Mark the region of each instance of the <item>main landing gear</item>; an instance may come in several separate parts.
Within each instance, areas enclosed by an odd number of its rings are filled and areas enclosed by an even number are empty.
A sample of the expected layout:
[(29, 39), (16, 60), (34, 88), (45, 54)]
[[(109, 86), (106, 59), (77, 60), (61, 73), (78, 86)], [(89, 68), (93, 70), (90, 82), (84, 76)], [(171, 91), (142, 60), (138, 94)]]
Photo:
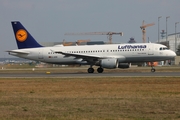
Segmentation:
[(101, 73), (105, 70), (101, 67), (99, 67), (97, 70), (98, 73)]
[[(88, 73), (94, 73), (94, 67), (93, 69), (91, 65), (89, 69), (88, 67), (88, 71), (87, 69)], [(101, 67), (99, 67), (98, 69), (97, 67), (97, 72), (100, 73), (101, 73), (105, 70)]]
[(94, 68), (90, 67), (89, 69), (88, 67), (88, 73), (94, 73)]

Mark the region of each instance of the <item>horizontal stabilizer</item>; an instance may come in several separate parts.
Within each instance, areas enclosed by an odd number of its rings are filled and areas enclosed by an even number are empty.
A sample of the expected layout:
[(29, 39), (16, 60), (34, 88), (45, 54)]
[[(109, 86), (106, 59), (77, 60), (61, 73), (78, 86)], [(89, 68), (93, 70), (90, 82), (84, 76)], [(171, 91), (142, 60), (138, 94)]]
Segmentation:
[(8, 51), (5, 51), (11, 53), (24, 54), (29, 54), (31, 52), (28, 52), (20, 50), (12, 50)]

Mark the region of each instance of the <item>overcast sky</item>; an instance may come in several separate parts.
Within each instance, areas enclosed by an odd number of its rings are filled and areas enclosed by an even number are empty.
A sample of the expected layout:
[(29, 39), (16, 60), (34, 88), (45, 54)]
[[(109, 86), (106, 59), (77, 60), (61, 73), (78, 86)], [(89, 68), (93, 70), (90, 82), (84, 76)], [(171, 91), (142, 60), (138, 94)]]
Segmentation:
[[(0, 58), (5, 57), (11, 57), (4, 51), (8, 50), (17, 49), (17, 45), (16, 44), (12, 27), (10, 22), (16, 20), (21, 22), (31, 34), (38, 42), (61, 42), (64, 38), (67, 42), (71, 41), (75, 41), (81, 39), (89, 39), (92, 41), (103, 41), (107, 42), (108, 40), (107, 35), (69, 36), (65, 36), (64, 33), (93, 32), (106, 32), (110, 31), (117, 32), (123, 32), (125, 36), (113, 35), (113, 43), (126, 43), (131, 37), (135, 38), (136, 42), (142, 42), (142, 33), (140, 27), (142, 25), (142, 21), (145, 20), (145, 23), (155, 23), (155, 25), (147, 28), (146, 31), (146, 35), (151, 42), (156, 42), (158, 38), (158, 16), (163, 16), (160, 20), (160, 30), (166, 30), (166, 17), (169, 16), (168, 21), (168, 33), (175, 33), (175, 22), (180, 22), (180, 0), (0, 0)], [(180, 32), (180, 23), (177, 27), (177, 32)]]

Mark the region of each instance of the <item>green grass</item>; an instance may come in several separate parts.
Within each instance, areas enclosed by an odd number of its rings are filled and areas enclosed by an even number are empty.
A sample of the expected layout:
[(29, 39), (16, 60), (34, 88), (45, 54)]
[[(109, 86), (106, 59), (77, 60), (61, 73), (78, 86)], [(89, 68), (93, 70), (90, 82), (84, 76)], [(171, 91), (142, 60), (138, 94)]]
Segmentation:
[(58, 119), (63, 120), (67, 119), (73, 120), (78, 119), (89, 120), (106, 120), (125, 119), (129, 120), (133, 119), (138, 120), (143, 120), (176, 119), (180, 119), (180, 78), (178, 77), (139, 77), (141, 78), (135, 77), (108, 77), (106, 78), (31, 78), (0, 78), (0, 119), (8, 119), (19, 120), (24, 119), (35, 120), (39, 120), (43, 119), (48, 120), (54, 120)]

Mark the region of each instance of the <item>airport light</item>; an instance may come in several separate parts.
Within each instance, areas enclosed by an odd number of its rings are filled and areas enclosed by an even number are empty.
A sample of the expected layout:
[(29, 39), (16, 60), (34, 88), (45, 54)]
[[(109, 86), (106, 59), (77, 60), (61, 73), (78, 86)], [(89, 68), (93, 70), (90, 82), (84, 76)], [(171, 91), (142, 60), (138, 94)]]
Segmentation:
[(158, 44), (159, 42), (159, 33), (160, 35), (159, 28), (159, 19), (163, 17), (161, 16), (159, 16), (158, 19)]
[[(167, 27), (167, 19), (171, 17), (169, 16), (167, 16), (166, 19), (166, 45), (167, 43), (168, 36)], [(169, 44), (168, 47), (169, 49)]]
[(173, 52), (176, 52), (177, 42), (176, 30), (177, 24), (180, 22), (175, 22), (175, 51)]

